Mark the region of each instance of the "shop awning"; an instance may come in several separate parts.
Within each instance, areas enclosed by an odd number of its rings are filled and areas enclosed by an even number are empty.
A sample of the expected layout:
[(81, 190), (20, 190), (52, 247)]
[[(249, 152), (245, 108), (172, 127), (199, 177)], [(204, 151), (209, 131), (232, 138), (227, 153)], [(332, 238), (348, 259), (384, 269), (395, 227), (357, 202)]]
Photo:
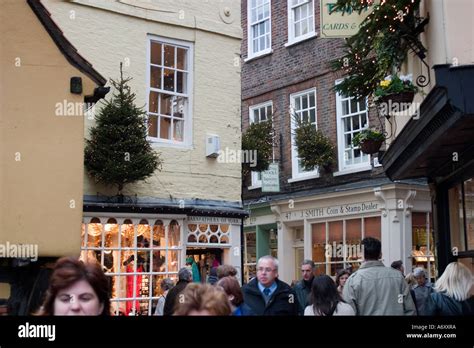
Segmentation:
[(438, 65), (434, 67), (436, 78), (436, 85), (431, 91), (421, 105), (419, 119), (412, 118), (407, 124), (380, 160), (383, 164), (385, 172), (390, 179), (395, 180), (424, 177), (437, 181), (437, 178), (446, 177), (474, 159), (474, 65), (454, 67), (447, 65)]
[(240, 219), (245, 218), (250, 214), (243, 208), (240, 202), (220, 201), (197, 199), (170, 200), (147, 197), (138, 197), (128, 196), (124, 197), (123, 202), (118, 202), (116, 197), (92, 196), (84, 195), (83, 212), (90, 212), (125, 213), (143, 214), (147, 213), (152, 214), (180, 214), (192, 216), (210, 216), (236, 218)]

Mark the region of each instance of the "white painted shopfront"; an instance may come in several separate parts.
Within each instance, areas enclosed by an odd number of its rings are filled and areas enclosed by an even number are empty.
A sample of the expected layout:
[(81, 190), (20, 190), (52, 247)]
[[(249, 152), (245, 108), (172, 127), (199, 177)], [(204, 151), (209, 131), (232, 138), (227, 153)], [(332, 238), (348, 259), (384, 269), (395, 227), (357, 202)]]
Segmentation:
[(112, 310), (117, 315), (151, 315), (162, 290), (159, 285), (164, 278), (176, 280), (179, 269), (186, 265), (186, 259), (193, 258), (200, 270), (201, 281), (205, 282), (211, 267), (219, 264), (230, 264), (237, 268), (240, 277), (241, 269), (240, 236), (242, 219), (236, 218), (159, 214), (91, 213), (85, 213), (82, 229), (81, 259), (100, 263), (109, 278), (112, 291)]
[(434, 254), (430, 258), (432, 262), (423, 264), (423, 257), (430, 250), (434, 252), (434, 243), (428, 231), (432, 231), (429, 216), (431, 209), (431, 201), (428, 188), (422, 185), (412, 185), (391, 183), (378, 187), (370, 187), (289, 198), (288, 196), (283, 200), (272, 200), (270, 207), (273, 214), (252, 219), (252, 212), (245, 222), (246, 229), (258, 226), (259, 221), (276, 223), (277, 231), (278, 257), (280, 261), (280, 278), (289, 283), (300, 278), (299, 267), (302, 259), (312, 259), (317, 264), (316, 273), (323, 273), (334, 276), (339, 269), (351, 267), (354, 271), (359, 267), (361, 260), (361, 240), (365, 237), (371, 236), (382, 240), (382, 260), (388, 267), (394, 260), (402, 260), (408, 273), (416, 265), (428, 266), (435, 277)]

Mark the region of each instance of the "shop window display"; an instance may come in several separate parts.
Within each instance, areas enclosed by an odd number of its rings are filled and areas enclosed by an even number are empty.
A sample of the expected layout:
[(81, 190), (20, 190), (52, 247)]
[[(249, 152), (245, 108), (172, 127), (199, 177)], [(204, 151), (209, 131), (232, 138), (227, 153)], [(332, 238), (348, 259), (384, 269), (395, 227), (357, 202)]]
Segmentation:
[(412, 215), (412, 262), (413, 269), (420, 266), (426, 270), (432, 280), (437, 279), (436, 258), (436, 249), (434, 239), (434, 231), (432, 227), (433, 225), (430, 213), (422, 213), (414, 212)]
[(256, 277), (256, 265), (257, 261), (256, 242), (256, 232), (245, 232), (244, 235), (244, 244), (245, 248), (244, 257), (244, 282), (247, 283), (253, 278)]
[(208, 283), (212, 282), (211, 276), (211, 269), (219, 267), (222, 263), (222, 256), (223, 250), (219, 248), (188, 248), (186, 252), (186, 267), (191, 271), (192, 275), (193, 282), (202, 283)]
[(453, 251), (457, 252), (458, 259), (473, 271), (474, 267), (474, 187), (474, 182), (473, 177), (467, 180), (458, 184), (450, 189), (448, 193), (449, 197), (450, 232), (451, 240), (451, 247)]
[(381, 238), (381, 221), (380, 216), (355, 219), (346, 219), (312, 224), (312, 256), (316, 266), (315, 274), (327, 274), (331, 276), (335, 276), (339, 270), (348, 268), (353, 272), (359, 268), (363, 258), (361, 243), (362, 239), (369, 236), (379, 239)]
[(156, 221), (129, 219), (86, 218), (82, 227), (81, 260), (99, 263), (110, 280), (112, 310), (115, 315), (151, 315), (161, 293), (160, 283), (165, 278), (170, 278), (176, 282), (179, 266), (182, 246), (180, 237), (181, 227), (177, 221), (173, 220), (167, 226), (160, 219)]

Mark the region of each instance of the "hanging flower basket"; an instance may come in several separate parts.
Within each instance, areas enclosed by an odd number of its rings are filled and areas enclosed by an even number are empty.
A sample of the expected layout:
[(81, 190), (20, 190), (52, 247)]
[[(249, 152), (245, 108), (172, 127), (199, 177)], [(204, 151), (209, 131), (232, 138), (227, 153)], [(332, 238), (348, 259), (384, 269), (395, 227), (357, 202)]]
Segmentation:
[(405, 91), (407, 92), (396, 93), (388, 95), (381, 97), (377, 100), (377, 104), (381, 105), (385, 103), (388, 107), (388, 111), (393, 110), (404, 111), (410, 107), (414, 99), (415, 92), (411, 91)]
[(369, 140), (371, 139), (361, 142), (360, 147), (361, 151), (367, 154), (374, 154), (378, 152), (383, 142), (383, 140)]
[(411, 81), (411, 74), (406, 76), (388, 76), (385, 80), (381, 81), (374, 93), (375, 98), (375, 102), (377, 105), (381, 114), (388, 117), (392, 114), (395, 114), (409, 109), (413, 102), (414, 97), (418, 90), (416, 86)]
[(367, 154), (374, 154), (378, 152), (381, 146), (385, 139), (385, 136), (380, 132), (376, 130), (369, 129), (365, 129), (355, 136), (352, 140), (352, 145), (355, 147), (359, 147), (361, 151)]

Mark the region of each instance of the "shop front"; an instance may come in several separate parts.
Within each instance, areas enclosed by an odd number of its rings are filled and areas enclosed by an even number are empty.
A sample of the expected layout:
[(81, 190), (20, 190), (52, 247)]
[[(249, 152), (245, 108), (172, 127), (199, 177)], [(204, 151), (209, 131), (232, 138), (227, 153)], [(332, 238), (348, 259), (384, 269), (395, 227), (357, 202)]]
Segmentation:
[(442, 272), (449, 262), (458, 260), (466, 264), (470, 269), (474, 271), (474, 234), (473, 207), (474, 188), (472, 183), (474, 176), (474, 98), (474, 65), (457, 66), (439, 65), (434, 67), (436, 78), (436, 85), (427, 96), (420, 107), (420, 120), (410, 120), (386, 152), (382, 159), (386, 173), (393, 180), (424, 177), (428, 179), (433, 203), (433, 215), (432, 222), (433, 238), (428, 235), (425, 244), (431, 248), (435, 245), (438, 269)]
[(248, 283), (252, 278), (256, 277), (257, 260), (261, 257), (267, 255), (278, 256), (277, 229), (276, 218), (272, 212), (268, 203), (249, 205), (249, 217), (244, 220), (243, 249), (243, 282)]
[[(431, 205), (429, 190), (424, 181), (410, 181), (395, 183), (386, 178), (361, 182), (356, 186), (349, 184), (336, 187), (296, 193), (279, 197), (273, 197), (270, 208), (271, 214), (255, 216), (252, 210), (250, 216), (245, 222), (245, 233), (253, 234), (257, 230), (257, 235), (269, 227), (276, 225), (277, 255), (280, 262), (279, 274), (281, 279), (289, 283), (300, 279), (300, 265), (304, 259), (312, 259), (316, 265), (316, 274), (327, 274), (334, 277), (340, 269), (357, 270), (361, 265), (363, 253), (361, 243), (362, 239), (369, 236), (380, 239), (382, 243), (382, 259), (386, 266), (397, 260), (402, 260), (407, 273), (417, 266), (423, 266), (430, 270), (432, 277), (436, 277), (434, 245), (432, 238)], [(251, 250), (253, 244), (246, 242), (246, 250)], [(250, 255), (249, 259), (258, 260)], [(260, 253), (255, 256), (264, 256)]]
[(81, 259), (100, 263), (109, 280), (111, 291), (112, 312), (116, 315), (152, 315), (159, 297), (162, 293), (160, 285), (163, 279), (168, 278), (176, 281), (179, 268), (189, 266), (193, 274), (193, 280), (199, 282), (207, 282), (211, 268), (224, 264), (230, 264), (237, 268), (240, 279), (241, 267), (241, 253), (240, 248), (241, 218), (210, 216), (193, 216), (182, 214), (145, 214), (89, 212), (84, 214), (82, 229)]

